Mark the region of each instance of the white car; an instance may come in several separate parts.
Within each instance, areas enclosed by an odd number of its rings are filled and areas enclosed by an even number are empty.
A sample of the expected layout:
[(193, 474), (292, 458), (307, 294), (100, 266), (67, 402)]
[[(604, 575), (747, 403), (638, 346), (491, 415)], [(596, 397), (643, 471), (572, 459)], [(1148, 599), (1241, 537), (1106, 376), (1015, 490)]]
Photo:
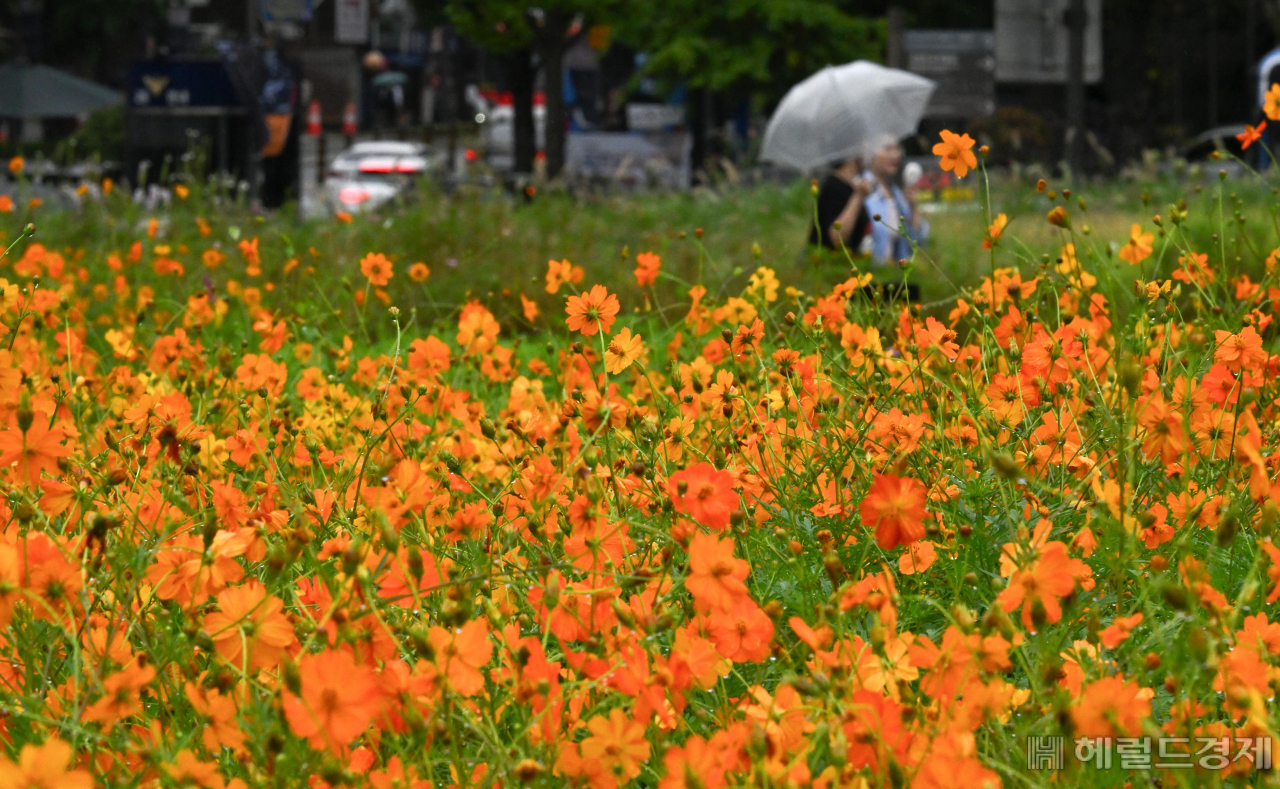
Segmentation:
[(373, 210), (413, 187), (416, 181), (430, 169), (431, 163), (426, 146), (418, 143), (395, 141), (370, 141), (357, 143), (341, 153), (330, 164), (325, 182), (325, 198), (333, 209), (350, 213)]
[[(509, 170), (514, 168), (515, 158), (514, 121), (514, 109), (511, 104), (491, 106), (487, 113), (479, 114), (477, 118), (483, 117), (484, 121), (480, 129), (481, 141), (487, 156), (488, 164), (496, 170)], [(544, 105), (538, 104), (533, 109), (535, 128), (535, 150), (545, 150), (546, 111)]]

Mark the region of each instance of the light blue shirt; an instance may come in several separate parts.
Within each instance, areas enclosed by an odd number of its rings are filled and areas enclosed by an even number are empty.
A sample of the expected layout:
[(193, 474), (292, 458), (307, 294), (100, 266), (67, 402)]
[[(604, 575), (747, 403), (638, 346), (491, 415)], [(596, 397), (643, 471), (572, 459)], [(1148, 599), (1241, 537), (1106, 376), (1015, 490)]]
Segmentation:
[[(865, 208), (872, 218), (870, 235), (871, 245), (870, 253), (874, 262), (879, 265), (902, 259), (909, 259), (913, 256), (912, 243), (923, 246), (928, 240), (929, 226), (923, 218), (918, 219), (918, 229), (913, 229), (906, 219), (911, 214), (911, 208), (900, 188), (895, 185), (892, 189), (892, 199), (897, 209), (896, 213), (905, 223), (905, 235), (899, 235), (896, 228), (890, 228), (887, 223), (895, 212), (890, 209), (890, 197), (877, 181), (877, 187), (865, 200)], [(874, 219), (877, 214), (882, 218), (879, 222)]]

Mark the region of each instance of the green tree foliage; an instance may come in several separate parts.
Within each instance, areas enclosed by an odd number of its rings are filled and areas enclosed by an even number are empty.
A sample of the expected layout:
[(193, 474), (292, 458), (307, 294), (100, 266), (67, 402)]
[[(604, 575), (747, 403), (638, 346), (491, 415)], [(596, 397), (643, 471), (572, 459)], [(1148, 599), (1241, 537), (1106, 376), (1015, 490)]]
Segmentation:
[(646, 71), (671, 83), (683, 82), (691, 87), (718, 90), (733, 88), (764, 92), (770, 98), (777, 99), (787, 88), (825, 66), (863, 58), (879, 60), (883, 57), (886, 35), (884, 19), (855, 16), (829, 0), (725, 0), (709, 3), (704, 0), (670, 0), (660, 3), (635, 3), (633, 21), (619, 32), (621, 36), (634, 46), (649, 53)]
[[(139, 21), (148, 18), (162, 18), (168, 3), (164, 0), (44, 0), (35, 12), (40, 18), (42, 59), (70, 69), (84, 75), (98, 77), (125, 63), (118, 62), (121, 43), (138, 34)], [(23, 3), (18, 0), (0, 0), (0, 20), (7, 27), (15, 27), (23, 15), (32, 12), (23, 10)], [(28, 54), (26, 41), (12, 40), (9, 47), (12, 52)]]

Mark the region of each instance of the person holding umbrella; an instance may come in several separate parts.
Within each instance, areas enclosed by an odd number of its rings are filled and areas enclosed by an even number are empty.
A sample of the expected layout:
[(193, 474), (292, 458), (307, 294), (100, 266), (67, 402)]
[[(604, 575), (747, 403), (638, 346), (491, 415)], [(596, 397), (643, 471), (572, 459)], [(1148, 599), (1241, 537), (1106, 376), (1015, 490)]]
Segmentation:
[(868, 145), (870, 175), (873, 185), (865, 201), (865, 208), (873, 217), (870, 235), (870, 255), (877, 266), (912, 257), (913, 245), (922, 245), (927, 241), (929, 230), (927, 222), (921, 217), (916, 204), (916, 189), (910, 184), (905, 190), (897, 183), (902, 157), (902, 150), (896, 138), (888, 134), (881, 134)]
[[(828, 66), (792, 88), (783, 98), (768, 123), (760, 158), (804, 171), (835, 161), (842, 163), (820, 192), (815, 243), (840, 247), (836, 240), (853, 241), (861, 222), (846, 223), (843, 219), (859, 216), (864, 209), (873, 219), (857, 244), (881, 264), (910, 255), (911, 241), (921, 242), (927, 232), (916, 211), (913, 200), (894, 184), (902, 154), (896, 140), (915, 132), (936, 84), (924, 77), (866, 61), (857, 61), (840, 66)], [(859, 174), (851, 159), (861, 156), (870, 163), (871, 174)], [(839, 221), (839, 240), (830, 232)], [(862, 180), (869, 182), (865, 188), (855, 185)]]
[(872, 181), (862, 175), (859, 161), (855, 157), (833, 163), (831, 171), (822, 182), (818, 192), (815, 222), (810, 230), (809, 244), (835, 250), (848, 250), (855, 255), (860, 254), (864, 239), (871, 228), (871, 220), (864, 201), (872, 192)]

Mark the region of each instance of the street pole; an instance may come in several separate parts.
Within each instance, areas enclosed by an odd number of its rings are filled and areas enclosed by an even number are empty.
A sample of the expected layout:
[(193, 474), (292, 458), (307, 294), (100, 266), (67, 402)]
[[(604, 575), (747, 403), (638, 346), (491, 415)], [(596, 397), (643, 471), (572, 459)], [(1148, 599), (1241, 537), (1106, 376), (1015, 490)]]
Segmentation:
[(1083, 172), (1084, 160), (1085, 110), (1085, 34), (1087, 22), (1085, 0), (1071, 0), (1066, 20), (1069, 33), (1067, 80), (1067, 104), (1066, 159), (1071, 169), (1073, 178)]
[(904, 43), (904, 36), (906, 25), (906, 9), (897, 5), (887, 8), (887, 27), (888, 31), (887, 48), (887, 65), (893, 68), (905, 69), (907, 64)]

